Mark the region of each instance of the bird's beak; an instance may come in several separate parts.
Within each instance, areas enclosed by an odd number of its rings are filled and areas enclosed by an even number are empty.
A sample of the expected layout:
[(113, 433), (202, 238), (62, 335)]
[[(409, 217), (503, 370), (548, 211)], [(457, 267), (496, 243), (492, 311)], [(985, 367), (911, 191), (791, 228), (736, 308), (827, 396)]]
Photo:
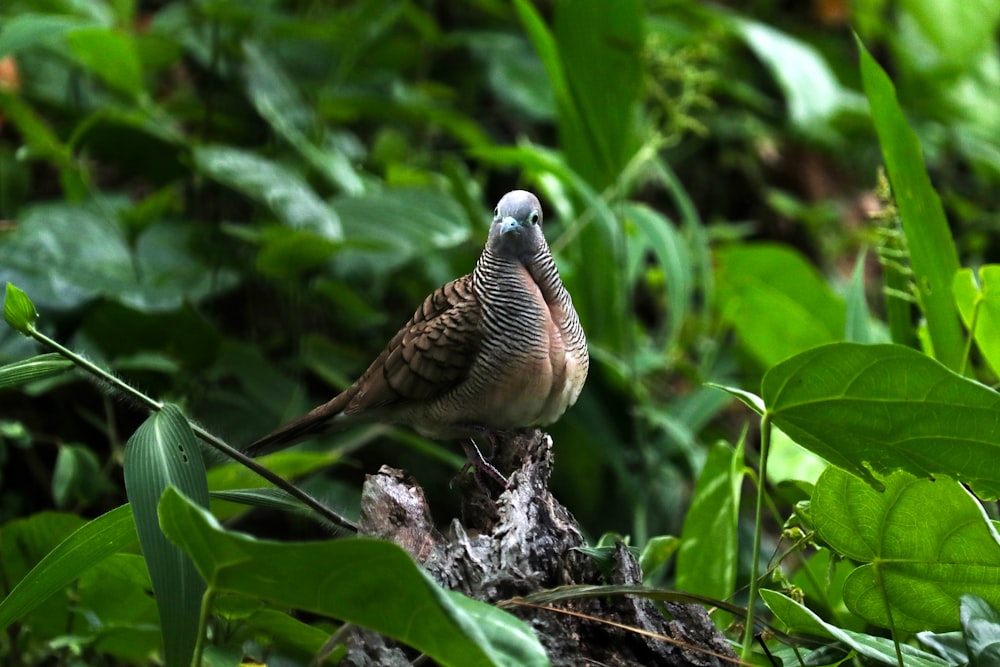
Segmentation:
[(512, 233), (519, 233), (522, 225), (518, 220), (510, 216), (506, 216), (501, 222), (499, 233), (502, 236)]

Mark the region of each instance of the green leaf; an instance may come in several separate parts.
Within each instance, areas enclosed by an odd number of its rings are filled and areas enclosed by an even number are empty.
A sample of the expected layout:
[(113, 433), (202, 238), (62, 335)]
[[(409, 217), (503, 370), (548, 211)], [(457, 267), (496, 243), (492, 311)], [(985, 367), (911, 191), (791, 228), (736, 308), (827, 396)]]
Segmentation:
[[(735, 591), (739, 508), (744, 465), (743, 440), (736, 448), (724, 443), (717, 443), (710, 449), (704, 466), (696, 484), (690, 507), (685, 517), (677, 559), (676, 576), (676, 587), (680, 590), (728, 601)], [(730, 619), (715, 618), (716, 623), (724, 627)]]
[(102, 491), (102, 480), (100, 464), (95, 454), (87, 447), (80, 445), (63, 445), (59, 449), (52, 477), (52, 488), (53, 498), (57, 507), (64, 508), (76, 503), (87, 503)]
[(168, 404), (160, 411), (150, 416), (128, 441), (125, 449), (124, 474), (127, 494), (132, 507), (142, 552), (147, 562), (161, 620), (165, 661), (168, 666), (189, 665), (197, 638), (199, 612), (205, 585), (188, 556), (168, 540), (160, 530), (156, 507), (166, 488), (175, 487), (191, 497), (202, 506), (208, 507), (209, 499), (205, 469), (200, 448), (186, 419), (177, 407)]
[(311, 511), (308, 507), (282, 489), (268, 487), (253, 489), (237, 489), (222, 491), (212, 491), (210, 495), (212, 499), (251, 506), (288, 511)]
[(4, 318), (8, 325), (24, 335), (28, 335), (33, 328), (38, 315), (33, 304), (24, 292), (8, 281), (6, 285), (4, 307)]
[[(344, 249), (338, 257), (337, 268), (344, 273), (357, 272), (363, 275), (376, 265), (381, 273), (390, 271), (402, 264), (443, 248), (451, 248), (467, 240), (470, 234), (468, 218), (457, 202), (448, 194), (429, 188), (413, 187), (409, 188), (394, 188), (357, 196), (339, 196), (330, 201), (330, 206), (344, 222), (345, 233), (355, 245)], [(484, 210), (483, 220), (485, 224), (489, 217)]]
[[(760, 591), (761, 597), (777, 619), (784, 623), (791, 632), (831, 638), (842, 642), (866, 658), (884, 664), (899, 665), (895, 645), (891, 639), (839, 628), (824, 621), (810, 610), (786, 596), (774, 591), (764, 589)], [(899, 647), (905, 658), (905, 666), (910, 667), (943, 667), (951, 664), (931, 654), (904, 644)]]
[(895, 345), (867, 346), (842, 342), (806, 351), (772, 368), (763, 378), (762, 395), (774, 424), (801, 445), (851, 473), (877, 486), (873, 473), (886, 475), (900, 468), (923, 478), (944, 475), (968, 483), (981, 498), (1000, 497), (1000, 445), (996, 438), (996, 416), (1000, 406), (1000, 395), (985, 386), (957, 375), (929, 357), (907, 347)]
[(240, 619), (243, 624), (255, 630), (258, 635), (266, 637), (277, 646), (299, 650), (311, 656), (316, 654), (324, 645), (329, 638), (330, 633), (319, 628), (299, 620), (286, 613), (272, 609), (259, 609), (244, 619)]
[(990, 0), (967, 0), (953, 5), (929, 1), (910, 0), (902, 4), (907, 14), (917, 25), (930, 44), (920, 43), (922, 48), (928, 51), (933, 50), (934, 55), (924, 54), (930, 63), (939, 58), (944, 59), (953, 71), (965, 70), (971, 73), (993, 52), (997, 25), (1000, 20), (1000, 5)]
[(847, 288), (846, 307), (845, 341), (867, 344), (878, 342), (889, 342), (884, 335), (879, 334), (872, 321), (866, 299), (865, 276), (866, 252), (861, 252), (856, 259), (850, 282)]
[[(0, 603), (0, 632), (23, 617), (54, 594), (78, 578), (91, 567), (124, 548), (137, 539), (130, 505), (123, 505), (88, 522), (64, 539), (26, 574)], [(8, 562), (5, 567), (8, 576), (12, 576)], [(35, 515), (32, 519), (41, 518), (46, 515)]]
[(127, 238), (124, 230), (107, 206), (54, 203), (32, 206), (20, 221), (15, 232), (0, 238), (0, 278), (17, 280), (29, 290), (37, 302), (53, 308), (73, 308), (100, 295), (145, 312), (179, 309), (186, 301), (195, 301), (233, 286), (236, 276), (229, 270), (212, 271), (193, 254), (194, 237), (191, 229), (167, 222), (155, 223), (134, 238)]
[(984, 599), (976, 595), (967, 594), (961, 596), (960, 607), (960, 617), (971, 665), (975, 667), (1000, 664), (1000, 614)]
[(623, 213), (623, 219), (633, 224), (638, 232), (638, 242), (628, 244), (636, 246), (634, 253), (640, 261), (644, 261), (648, 252), (653, 253), (666, 284), (666, 307), (668, 314), (667, 350), (671, 350), (678, 342), (682, 328), (691, 310), (694, 296), (693, 269), (691, 254), (685, 241), (677, 229), (660, 213), (643, 204), (627, 204)]
[(3, 26), (0, 32), (0, 58), (37, 46), (54, 44), (65, 38), (66, 34), (75, 29), (92, 24), (92, 21), (78, 17), (53, 14), (42, 14), (27, 12), (19, 12), (11, 16), (5, 16)]
[(1000, 265), (993, 264), (980, 267), (977, 280), (971, 269), (962, 269), (955, 274), (953, 291), (958, 308), (964, 323), (974, 337), (977, 346), (995, 374), (1000, 375), (1000, 338), (995, 333), (1000, 330)]
[(308, 138), (323, 126), (313, 109), (302, 97), (294, 81), (270, 56), (270, 52), (247, 40), (243, 44), (245, 58), (244, 71), (248, 94), (256, 109), (275, 131), (294, 147), (305, 160), (331, 183), (348, 194), (361, 194), (365, 188), (364, 183), (346, 155), (332, 147), (321, 148)]
[(102, 80), (108, 86), (127, 95), (133, 99), (137, 99), (144, 93), (141, 62), (132, 34), (117, 29), (94, 26), (81, 28), (70, 31), (66, 36), (67, 43), (76, 60)]
[(117, 553), (98, 563), (82, 575), (79, 582), (72, 592), (73, 598), (79, 609), (85, 609), (88, 618), (100, 619), (99, 623), (78, 625), (80, 635), (90, 640), (101, 654), (115, 656), (128, 664), (155, 664), (161, 641), (158, 614), (155, 601), (150, 593), (149, 576), (145, 561), (139, 554)]
[(749, 20), (734, 20), (736, 31), (770, 71), (781, 88), (787, 101), (789, 118), (800, 130), (814, 134), (829, 123), (838, 112), (844, 109), (863, 109), (864, 101), (858, 95), (843, 88), (820, 52), (812, 45), (764, 24)]
[(642, 548), (639, 557), (640, 568), (643, 574), (645, 581), (660, 568), (664, 566), (677, 551), (680, 545), (680, 539), (671, 535), (660, 535), (650, 538)]
[(916, 478), (902, 471), (885, 478), (885, 492), (879, 492), (852, 475), (832, 466), (818, 479), (811, 502), (812, 519), (820, 536), (833, 549), (855, 561), (866, 563), (849, 574), (844, 586), (844, 601), (850, 610), (872, 624), (897, 630), (953, 630), (959, 627), (959, 598), (966, 593), (975, 593), (994, 605), (1000, 602), (1000, 538), (977, 500), (960, 485), (947, 479), (929, 480)]
[(46, 379), (64, 374), (68, 370), (73, 367), (73, 362), (57, 353), (47, 353), (0, 367), (0, 389), (11, 388), (34, 381)]
[(165, 533), (191, 556), (213, 592), (235, 593), (265, 600), (273, 604), (324, 615), (369, 628), (413, 646), (443, 665), (547, 665), (544, 651), (526, 624), (502, 611), (441, 589), (395, 544), (365, 538), (303, 543), (280, 543), (264, 541), (224, 530), (212, 516), (191, 503), (174, 490), (168, 490), (160, 504), (160, 519)]
[(617, 0), (613, 11), (609, 11), (605, 0), (574, 0), (555, 3), (553, 30), (559, 58), (568, 86), (569, 97), (557, 94), (556, 98), (559, 117), (559, 145), (569, 164), (595, 189), (601, 190), (618, 182), (627, 164), (638, 147), (635, 118), (644, 90), (641, 57), (645, 30), (642, 0)]
[(763, 416), (766, 410), (766, 407), (762, 398), (751, 392), (735, 387), (728, 386), (711, 382), (707, 382), (706, 386), (728, 393), (739, 400), (759, 415)]
[(954, 276), (959, 268), (958, 256), (939, 197), (933, 188), (927, 173), (919, 140), (908, 124), (896, 97), (896, 92), (892, 82), (858, 39), (863, 85), (870, 104), (873, 119), (909, 250), (916, 294), (926, 319), (935, 357), (950, 369), (957, 371), (962, 368), (964, 347), (955, 305), (951, 292)]
[(281, 222), (291, 228), (311, 231), (323, 238), (333, 241), (340, 241), (344, 237), (340, 218), (315, 192), (303, 178), (291, 169), (278, 163), (243, 150), (226, 146), (200, 146), (193, 151), (195, 166), (204, 174), (238, 191), (249, 198), (265, 204)]
[(722, 248), (716, 254), (716, 294), (722, 316), (738, 333), (743, 344), (764, 367), (769, 367), (796, 353), (821, 344), (841, 340), (845, 330), (845, 304), (831, 290), (815, 268), (796, 252), (787, 247), (767, 244), (745, 244)]

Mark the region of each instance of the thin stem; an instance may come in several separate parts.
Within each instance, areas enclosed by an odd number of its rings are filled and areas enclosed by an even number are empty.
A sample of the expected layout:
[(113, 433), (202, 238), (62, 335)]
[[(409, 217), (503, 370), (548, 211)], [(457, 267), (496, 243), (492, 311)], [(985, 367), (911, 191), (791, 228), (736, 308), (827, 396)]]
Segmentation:
[(757, 486), (756, 513), (752, 552), (751, 576), (741, 659), (745, 662), (750, 662), (752, 655), (752, 645), (754, 634), (754, 607), (759, 591), (759, 583), (758, 572), (760, 559), (761, 537), (765, 502), (766, 468), (770, 442), (770, 414), (765, 412), (761, 421), (761, 441), (759, 475)]
[(969, 322), (968, 333), (965, 348), (963, 352), (963, 359), (962, 366), (959, 372), (965, 377), (968, 373), (968, 368), (970, 360), (972, 346), (974, 342), (982, 300), (977, 298), (974, 307), (970, 324)]
[(202, 660), (207, 632), (207, 625), (209, 614), (214, 597), (214, 593), (210, 587), (203, 595), (199, 615), (198, 630), (196, 636), (196, 642), (192, 657), (191, 667), (200, 667), (202, 664)]
[[(225, 442), (189, 420), (188, 422), (193, 431), (201, 440), (227, 456), (237, 461), (312, 509), (331, 523), (352, 532), (358, 532), (359, 527), (356, 523), (338, 514), (304, 491)], [(81, 356), (38, 331), (30, 325), (27, 330), (32, 337), (55, 350), (114, 389), (134, 399), (151, 410), (156, 411), (162, 410), (163, 404), (153, 399)]]

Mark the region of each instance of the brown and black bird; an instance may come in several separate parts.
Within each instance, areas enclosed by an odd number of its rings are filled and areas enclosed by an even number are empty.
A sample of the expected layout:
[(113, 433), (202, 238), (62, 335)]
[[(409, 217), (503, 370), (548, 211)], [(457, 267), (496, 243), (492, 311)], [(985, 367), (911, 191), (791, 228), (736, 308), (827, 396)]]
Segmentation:
[[(516, 190), (504, 195), (495, 209), (488, 241), (473, 271), (432, 292), (361, 377), (335, 398), (252, 443), (245, 452), (255, 457), (318, 435), (362, 423), (379, 422), (406, 425), (431, 439), (471, 441), (476, 436), (553, 423), (577, 400), (588, 373), (589, 359), (585, 336), (570, 296), (563, 285), (542, 232), (543, 215), (539, 201), (531, 192)], [(479, 454), (473, 444), (473, 451), (468, 450), (471, 459)]]

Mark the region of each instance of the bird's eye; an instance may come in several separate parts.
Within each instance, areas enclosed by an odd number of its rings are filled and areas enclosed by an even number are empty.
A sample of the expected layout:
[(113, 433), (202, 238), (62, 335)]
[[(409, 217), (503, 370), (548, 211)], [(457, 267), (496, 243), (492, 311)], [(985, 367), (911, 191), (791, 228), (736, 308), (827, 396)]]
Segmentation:
[(499, 218), (499, 209), (498, 207), (494, 209), (494, 218)]
[(531, 224), (538, 224), (539, 220), (539, 216), (538, 212), (532, 212), (529, 219)]

